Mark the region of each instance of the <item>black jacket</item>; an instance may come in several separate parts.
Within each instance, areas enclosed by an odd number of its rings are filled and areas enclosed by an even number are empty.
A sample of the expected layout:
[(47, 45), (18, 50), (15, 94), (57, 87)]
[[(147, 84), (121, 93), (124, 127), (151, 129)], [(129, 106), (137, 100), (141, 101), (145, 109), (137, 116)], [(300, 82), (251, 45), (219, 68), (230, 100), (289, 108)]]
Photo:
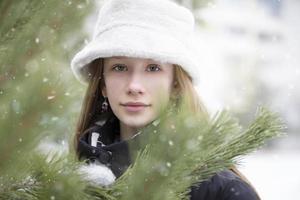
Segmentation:
[[(132, 162), (129, 153), (129, 147), (135, 146), (136, 138), (140, 137), (138, 135), (129, 140), (120, 141), (119, 124), (113, 115), (106, 120), (97, 120), (90, 128), (86, 130), (82, 138), (80, 138), (78, 146), (78, 151), (80, 159), (88, 159), (89, 162), (96, 160), (109, 167), (117, 178), (121, 176)], [(191, 186), (190, 199), (193, 200), (255, 200), (259, 199), (252, 188), (231, 170), (225, 170), (216, 174), (206, 181), (200, 183), (196, 186)]]

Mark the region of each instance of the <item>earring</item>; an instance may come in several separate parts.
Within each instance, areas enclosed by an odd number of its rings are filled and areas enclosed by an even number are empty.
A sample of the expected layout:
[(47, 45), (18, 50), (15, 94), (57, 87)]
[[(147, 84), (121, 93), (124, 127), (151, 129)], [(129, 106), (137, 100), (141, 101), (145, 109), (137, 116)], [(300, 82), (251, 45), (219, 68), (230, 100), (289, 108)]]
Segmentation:
[(107, 112), (108, 108), (108, 106), (107, 97), (104, 97), (104, 102), (102, 104), (101, 110), (102, 109), (101, 111), (102, 113)]
[(173, 86), (176, 87), (177, 87), (178, 83), (179, 82), (175, 81)]

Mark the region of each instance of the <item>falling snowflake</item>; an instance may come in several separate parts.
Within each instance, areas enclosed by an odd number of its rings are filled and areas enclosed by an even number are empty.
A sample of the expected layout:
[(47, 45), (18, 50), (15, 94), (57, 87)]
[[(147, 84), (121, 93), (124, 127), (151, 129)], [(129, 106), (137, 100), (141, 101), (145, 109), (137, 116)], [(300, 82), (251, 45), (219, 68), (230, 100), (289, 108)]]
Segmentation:
[(48, 96), (47, 99), (50, 100), (55, 98), (55, 96)]

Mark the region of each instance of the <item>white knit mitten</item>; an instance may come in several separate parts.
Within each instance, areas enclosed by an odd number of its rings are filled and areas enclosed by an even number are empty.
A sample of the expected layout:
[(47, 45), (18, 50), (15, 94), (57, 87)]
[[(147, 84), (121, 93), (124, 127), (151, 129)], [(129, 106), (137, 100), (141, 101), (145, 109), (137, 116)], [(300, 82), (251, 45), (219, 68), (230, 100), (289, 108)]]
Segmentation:
[(86, 164), (82, 165), (79, 169), (79, 173), (80, 173), (83, 175), (84, 179), (93, 183), (94, 184), (101, 186), (107, 186), (113, 183), (115, 183), (114, 182), (116, 178), (111, 169), (104, 165), (100, 163), (93, 163), (91, 164)]

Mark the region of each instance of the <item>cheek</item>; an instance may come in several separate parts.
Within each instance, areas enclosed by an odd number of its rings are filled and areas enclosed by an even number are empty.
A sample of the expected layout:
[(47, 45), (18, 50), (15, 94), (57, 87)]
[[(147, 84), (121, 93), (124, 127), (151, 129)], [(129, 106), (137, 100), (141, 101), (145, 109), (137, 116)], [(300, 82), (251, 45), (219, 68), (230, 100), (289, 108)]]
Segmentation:
[(106, 94), (108, 97), (110, 102), (112, 103), (118, 99), (118, 95), (122, 89), (120, 86), (121, 86), (120, 81), (119, 79), (119, 81), (114, 79), (106, 79), (105, 82)]
[(164, 100), (164, 101), (168, 100), (171, 95), (172, 87), (172, 79), (168, 78), (170, 77), (159, 77), (149, 80), (147, 83), (149, 89), (148, 90), (154, 98), (155, 99), (160, 100)]

